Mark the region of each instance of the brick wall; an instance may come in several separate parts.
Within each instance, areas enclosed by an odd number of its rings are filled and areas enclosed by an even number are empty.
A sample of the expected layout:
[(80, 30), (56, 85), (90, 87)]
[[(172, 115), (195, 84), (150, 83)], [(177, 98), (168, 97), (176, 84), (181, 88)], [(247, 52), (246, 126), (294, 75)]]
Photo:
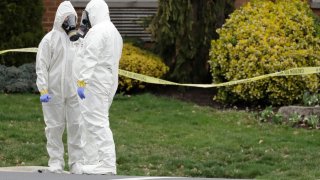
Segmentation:
[(59, 5), (63, 0), (43, 0), (44, 7), (44, 11), (45, 11), (43, 16), (42, 23), (45, 31), (47, 32), (51, 30), (52, 29), (55, 16), (55, 15), (57, 8)]

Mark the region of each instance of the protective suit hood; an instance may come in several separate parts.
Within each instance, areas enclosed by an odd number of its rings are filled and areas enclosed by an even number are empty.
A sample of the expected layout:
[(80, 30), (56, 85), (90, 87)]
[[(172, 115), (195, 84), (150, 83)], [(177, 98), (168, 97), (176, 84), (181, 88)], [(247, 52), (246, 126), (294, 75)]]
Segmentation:
[(91, 0), (86, 7), (86, 9), (84, 9), (88, 12), (89, 16), (89, 19), (93, 28), (94, 24), (95, 25), (107, 20), (108, 21), (110, 21), (109, 9), (108, 6), (104, 0)]
[(77, 18), (77, 14), (74, 8), (70, 2), (71, 1), (63, 1), (59, 6), (56, 13), (54, 22), (53, 29), (56, 30), (63, 31), (62, 27), (61, 27), (66, 17), (72, 14), (76, 16)]

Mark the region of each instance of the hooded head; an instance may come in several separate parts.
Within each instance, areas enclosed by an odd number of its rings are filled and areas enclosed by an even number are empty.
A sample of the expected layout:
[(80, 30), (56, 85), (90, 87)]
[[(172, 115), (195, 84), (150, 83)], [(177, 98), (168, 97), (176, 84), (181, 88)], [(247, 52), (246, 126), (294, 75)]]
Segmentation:
[(104, 21), (110, 21), (109, 9), (108, 6), (104, 0), (91, 0), (87, 5), (85, 9), (88, 13), (89, 19), (92, 27), (95, 25), (100, 23)]
[(77, 14), (75, 10), (70, 2), (71, 1), (65, 1), (61, 3), (58, 8), (56, 14), (53, 27), (54, 30), (64, 31), (62, 27), (62, 25), (65, 20), (67, 16), (71, 15), (75, 15), (77, 18)]

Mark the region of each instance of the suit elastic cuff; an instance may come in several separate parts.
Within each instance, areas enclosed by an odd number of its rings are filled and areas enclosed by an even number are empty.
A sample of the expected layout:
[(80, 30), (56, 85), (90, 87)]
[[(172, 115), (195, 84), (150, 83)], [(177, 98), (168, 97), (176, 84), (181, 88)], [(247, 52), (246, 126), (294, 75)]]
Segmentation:
[(42, 90), (40, 92), (41, 95), (48, 94), (48, 90), (46, 89)]
[(86, 86), (86, 82), (83, 80), (78, 80), (77, 83), (78, 87), (85, 87)]

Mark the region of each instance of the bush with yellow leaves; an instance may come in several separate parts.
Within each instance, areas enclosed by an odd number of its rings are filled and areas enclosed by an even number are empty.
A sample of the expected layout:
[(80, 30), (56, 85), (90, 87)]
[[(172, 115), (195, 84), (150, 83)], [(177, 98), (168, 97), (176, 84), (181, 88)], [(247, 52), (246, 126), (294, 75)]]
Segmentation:
[[(219, 39), (212, 41), (210, 53), (210, 65), (214, 83), (218, 83), (249, 78), (293, 68), (319, 66), (320, 62), (319, 58), (320, 46), (318, 27), (315, 17), (308, 4), (307, 1), (295, 0), (278, 0), (274, 1), (266, 0), (252, 0), (248, 3), (234, 12), (226, 22), (222, 28), (218, 29)], [(219, 88), (216, 99), (223, 102), (233, 103), (238, 102), (261, 102), (275, 104), (291, 104), (300, 101), (304, 92), (317, 92), (319, 88), (319, 74), (313, 74), (313, 75), (274, 77), (248, 83)]]
[[(151, 53), (134, 46), (130, 43), (125, 43), (123, 49), (122, 56), (120, 62), (120, 69), (121, 69), (141, 74), (151, 76), (156, 78), (160, 78), (167, 73), (169, 69), (163, 62), (161, 58)], [(138, 88), (141, 89), (145, 87), (145, 83), (144, 83), (140, 81), (124, 77), (125, 76), (119, 76), (119, 86), (118, 86), (121, 91), (129, 91), (129, 90)]]

